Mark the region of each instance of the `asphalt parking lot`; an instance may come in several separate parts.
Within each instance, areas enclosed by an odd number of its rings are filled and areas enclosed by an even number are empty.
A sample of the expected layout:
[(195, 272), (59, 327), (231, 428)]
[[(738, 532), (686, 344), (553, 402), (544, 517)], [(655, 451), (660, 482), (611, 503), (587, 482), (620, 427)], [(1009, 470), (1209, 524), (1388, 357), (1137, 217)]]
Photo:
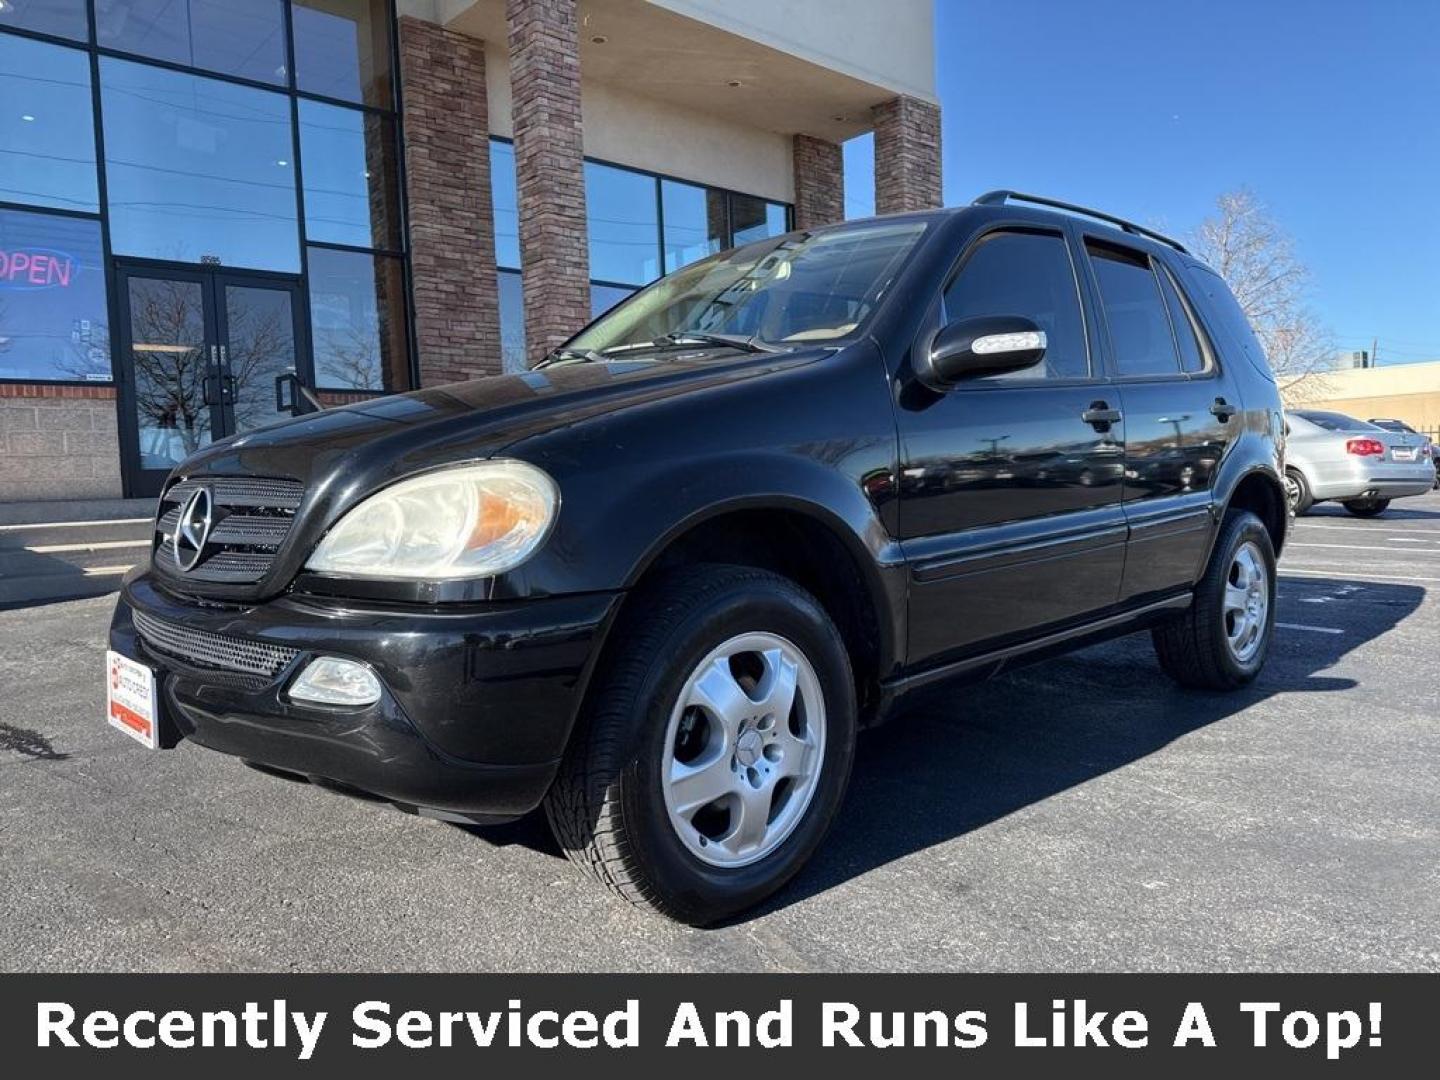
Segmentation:
[(1178, 690), (1161, 675), (1145, 636), (1104, 645), (940, 697), (862, 739), (849, 800), (829, 841), (803, 876), (753, 918), (710, 932), (680, 928), (620, 905), (569, 869), (537, 819), (486, 831), (435, 823), (267, 776), (194, 746), (154, 755), (104, 726), (102, 671), (109, 598), (0, 611), (0, 969), (9, 970), (1363, 970), (1440, 970), (1440, 495), (1430, 494), (1366, 522), (1324, 505), (1300, 522), (1282, 564), (1277, 643), (1262, 679), (1242, 694), (1215, 696)]

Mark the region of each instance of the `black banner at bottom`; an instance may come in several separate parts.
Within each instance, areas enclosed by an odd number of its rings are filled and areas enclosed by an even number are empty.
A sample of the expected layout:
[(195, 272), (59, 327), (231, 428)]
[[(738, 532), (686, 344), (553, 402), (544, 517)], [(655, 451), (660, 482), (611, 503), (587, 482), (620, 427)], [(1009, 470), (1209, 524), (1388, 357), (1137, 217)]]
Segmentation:
[(473, 1075), (486, 1069), (566, 1070), (592, 1063), (644, 1069), (669, 1066), (702, 1076), (853, 1063), (927, 1075), (971, 1069), (1050, 1075), (1055, 1068), (1096, 1067), (1115, 1075), (1211, 1076), (1216, 1068), (1352, 1075), (1433, 1075), (1440, 1012), (1440, 975), (818, 975), (554, 975), (13, 975), (0, 977), (0, 1059), (11, 1076), (36, 1076), (43, 1070), (121, 1064), (151, 1077), (285, 1071), (393, 1075), (396, 1069), (419, 1068), (426, 1076)]

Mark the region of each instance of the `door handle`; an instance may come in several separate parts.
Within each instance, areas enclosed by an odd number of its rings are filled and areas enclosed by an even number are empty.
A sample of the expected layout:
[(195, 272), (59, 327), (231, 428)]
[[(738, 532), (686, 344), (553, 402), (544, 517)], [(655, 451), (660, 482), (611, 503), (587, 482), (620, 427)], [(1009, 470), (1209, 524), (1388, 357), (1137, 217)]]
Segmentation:
[(1105, 401), (1095, 401), (1081, 414), (1081, 418), (1084, 422), (1093, 426), (1101, 433), (1108, 431), (1112, 424), (1120, 422), (1123, 418), (1121, 410), (1110, 408)]
[(1209, 411), (1223, 422), (1228, 421), (1231, 416), (1238, 412), (1238, 408), (1230, 404), (1222, 397), (1217, 397), (1210, 407)]

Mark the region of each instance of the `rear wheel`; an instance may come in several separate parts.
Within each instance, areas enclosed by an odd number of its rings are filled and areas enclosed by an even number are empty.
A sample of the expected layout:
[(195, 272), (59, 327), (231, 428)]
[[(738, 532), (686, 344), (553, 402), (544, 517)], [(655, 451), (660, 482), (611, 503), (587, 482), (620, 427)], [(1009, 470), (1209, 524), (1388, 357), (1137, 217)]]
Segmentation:
[(1233, 510), (1226, 515), (1207, 570), (1195, 590), (1192, 605), (1182, 616), (1155, 629), (1151, 635), (1163, 670), (1181, 685), (1209, 689), (1232, 690), (1254, 679), (1264, 665), (1273, 632), (1275, 604), (1275, 558), (1270, 538), (1259, 518), (1247, 511)]
[(1347, 501), (1342, 504), (1349, 513), (1357, 517), (1368, 518), (1376, 517), (1384, 512), (1390, 504), (1390, 499), (1376, 499), (1374, 500), (1355, 500)]
[(723, 919), (763, 900), (790, 879), (817, 848), (841, 803), (854, 754), (857, 705), (844, 643), (818, 601), (790, 581), (762, 570), (710, 565), (681, 571), (636, 598), (605, 665), (545, 806), (555, 836), (570, 858), (622, 898), (684, 922), (701, 925)]
[(1304, 515), (1313, 504), (1313, 500), (1308, 484), (1303, 475), (1298, 470), (1290, 469), (1285, 473), (1285, 490), (1290, 512), (1297, 516)]

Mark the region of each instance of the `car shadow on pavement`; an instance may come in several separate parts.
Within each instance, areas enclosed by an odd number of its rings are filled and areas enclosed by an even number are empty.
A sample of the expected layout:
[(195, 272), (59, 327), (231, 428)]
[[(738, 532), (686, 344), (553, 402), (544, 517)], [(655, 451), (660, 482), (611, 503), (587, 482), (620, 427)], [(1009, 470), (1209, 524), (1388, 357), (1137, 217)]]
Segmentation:
[[(1420, 606), (1426, 591), (1420, 587), (1366, 581), (1364, 616), (1334, 635), (1279, 631), (1265, 670), (1255, 684), (1230, 694), (1178, 688), (1160, 671), (1147, 634), (1136, 635), (1018, 669), (991, 681), (933, 691), (878, 729), (861, 733), (850, 789), (834, 826), (811, 862), (782, 892), (735, 923), (785, 908), (884, 865), (988, 825), (1016, 811), (1150, 755), (1183, 736), (1234, 715), (1277, 694), (1333, 693), (1355, 688), (1355, 680), (1323, 674), (1347, 653), (1388, 631)], [(507, 826), (463, 828), (491, 845), (518, 844), (563, 858), (540, 812)], [(1356, 582), (1313, 578), (1289, 584), (1313, 596), (1353, 587)]]
[(1440, 511), (1399, 507), (1393, 504), (1382, 514), (1374, 518), (1359, 518), (1353, 515), (1337, 504), (1325, 503), (1311, 507), (1300, 519), (1301, 523), (1310, 518), (1338, 518), (1352, 521), (1369, 523), (1382, 528), (1385, 522), (1406, 520), (1435, 521), (1440, 520)]

